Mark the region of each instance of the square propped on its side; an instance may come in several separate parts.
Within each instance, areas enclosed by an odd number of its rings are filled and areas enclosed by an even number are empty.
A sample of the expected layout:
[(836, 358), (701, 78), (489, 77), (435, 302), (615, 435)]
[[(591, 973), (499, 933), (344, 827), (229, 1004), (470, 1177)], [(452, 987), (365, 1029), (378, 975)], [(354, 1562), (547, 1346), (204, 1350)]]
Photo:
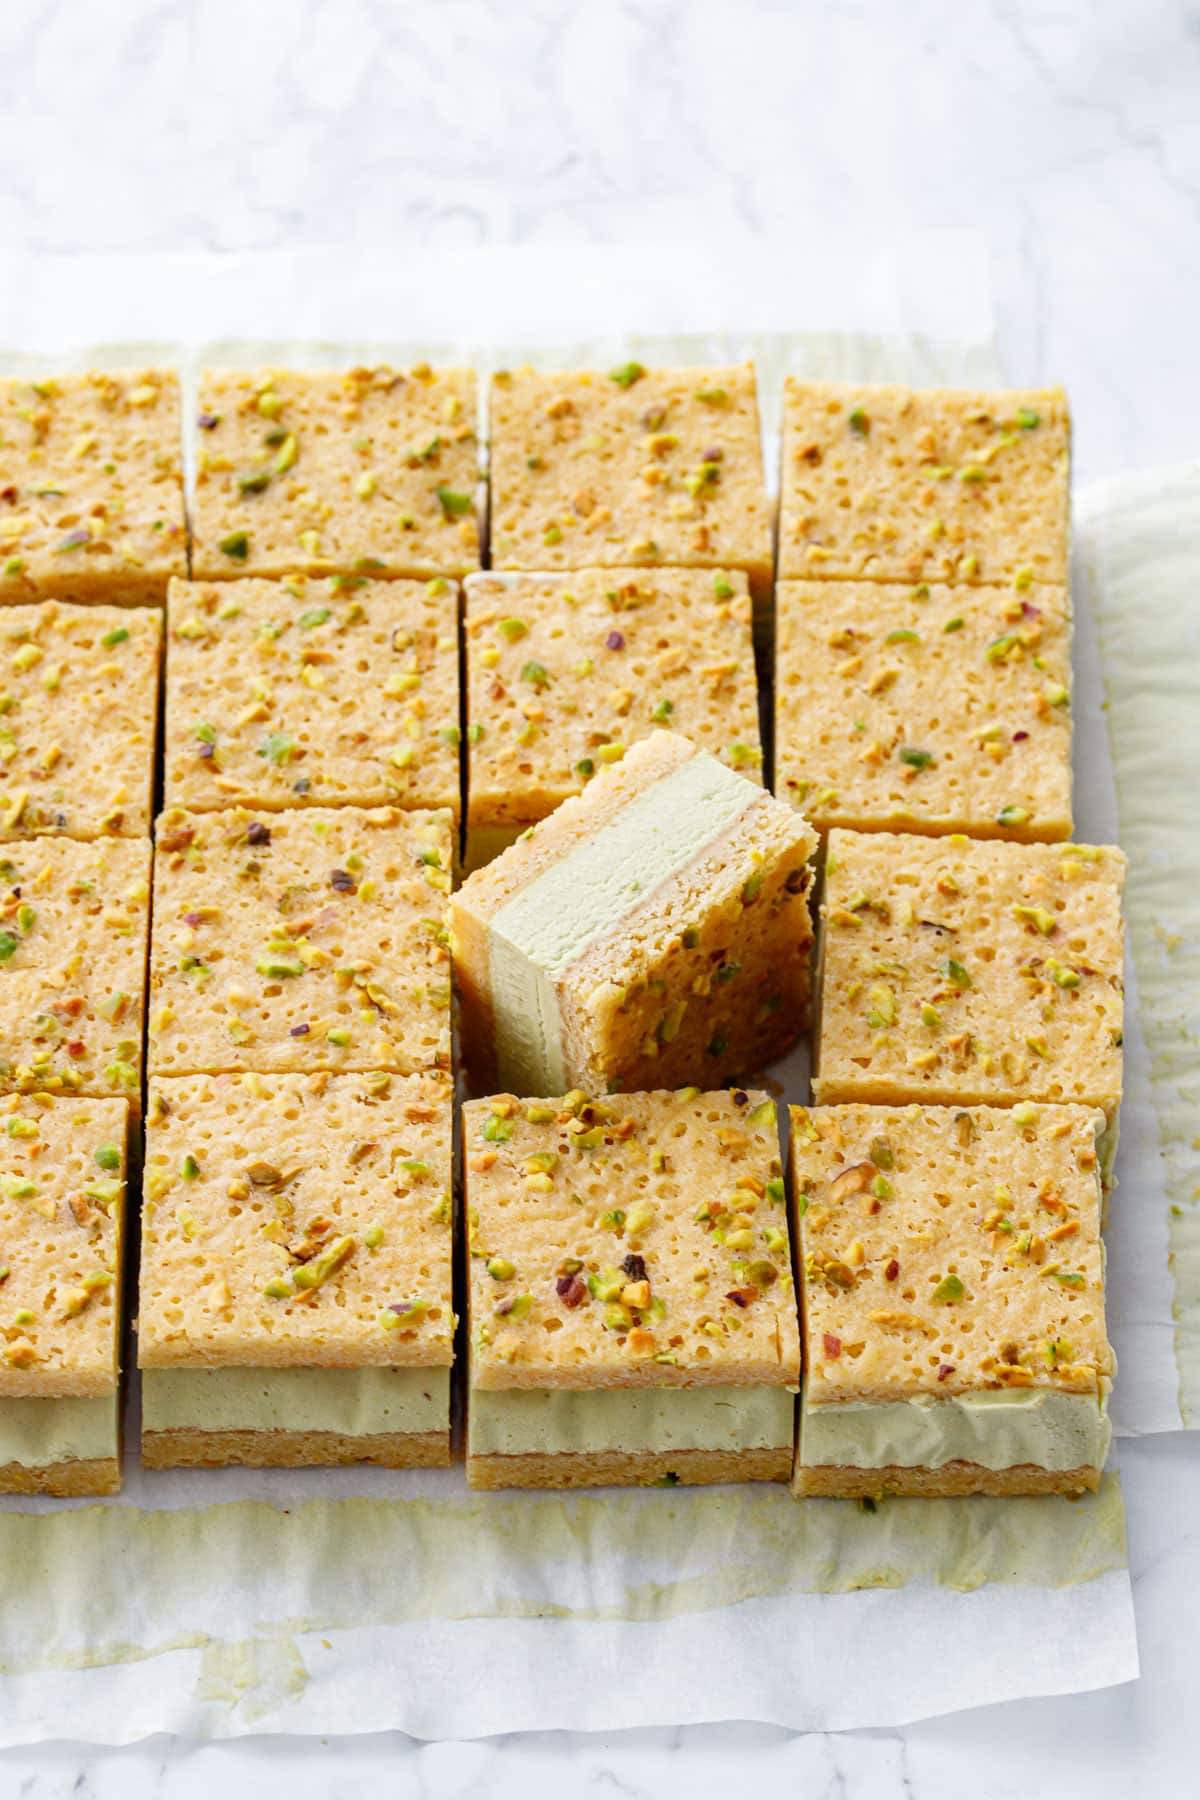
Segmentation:
[(149, 1466), (296, 1466), (371, 1463), (392, 1467), (446, 1465), (450, 1455), (450, 1370), (453, 1359), (451, 1158), (452, 1096), (448, 1077), (318, 1073), (309, 1075), (199, 1075), (150, 1083), (139, 1307), (143, 1461)]
[(6, 844), (0, 857), (0, 1090), (126, 1098), (140, 1114), (145, 975), (150, 916), (150, 845), (148, 840), (108, 837), (90, 843), (56, 836)]
[(660, 731), (642, 741), (451, 895), (449, 911), (465, 1056), (475, 1092), (561, 1093), (575, 1086), (594, 1093), (745, 1081), (790, 1046), (804, 1027), (808, 1011), (811, 923), (807, 900), (816, 835), (801, 815), (675, 733)]
[(564, 1487), (786, 1480), (791, 1465), (799, 1344), (775, 1103), (759, 1090), (701, 1093), (694, 1089), (589, 1100), (582, 1094), (529, 1102), (505, 1094), (466, 1104), (463, 1125), (469, 1264), (470, 1375), (467, 1475), (472, 1487)]
[(1078, 1105), (1028, 1105), (1010, 1109), (856, 1106), (792, 1110), (792, 1152), (805, 1365), (794, 1488), (797, 1493), (839, 1496), (1076, 1493), (1097, 1487), (1111, 1436), (1106, 1406), (1114, 1363), (1106, 1337), (1097, 1144), (1104, 1114)]

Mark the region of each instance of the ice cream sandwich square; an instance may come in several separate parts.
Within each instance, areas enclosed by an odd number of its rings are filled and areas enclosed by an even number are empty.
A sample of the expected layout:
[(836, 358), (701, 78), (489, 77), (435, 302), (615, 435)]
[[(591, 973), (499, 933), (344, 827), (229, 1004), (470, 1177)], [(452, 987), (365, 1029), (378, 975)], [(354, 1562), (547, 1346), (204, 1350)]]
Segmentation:
[(333, 804), (447, 807), (457, 820), (459, 808), (458, 586), (441, 576), (425, 582), (291, 576), (279, 581), (172, 583), (168, 603), (165, 799), (169, 805), (204, 811), (239, 803), (275, 809)]
[(793, 1110), (792, 1153), (805, 1367), (794, 1487), (797, 1493), (841, 1496), (1074, 1493), (1097, 1487), (1110, 1440), (1107, 1400), (1114, 1364), (1106, 1338), (1097, 1141), (1105, 1116), (1085, 1106), (1031, 1104), (1016, 1108), (852, 1105)]
[(0, 379), (0, 604), (50, 597), (87, 603), (161, 604), (170, 578), (187, 574), (188, 543), (183, 488), (183, 449), (178, 376), (172, 370), (145, 369)]
[(813, 382), (790, 378), (785, 386), (777, 574), (786, 579), (975, 582), (1024, 588), (1034, 581), (1067, 584), (1069, 553), (1070, 420), (1066, 397), (1059, 389), (987, 391)]
[(0, 841), (59, 834), (88, 840), (108, 835), (145, 838), (149, 835), (155, 758), (162, 630), (160, 612), (150, 608), (83, 606), (47, 601), (0, 613)]
[(453, 1360), (451, 1148), (452, 1094), (445, 1077), (306, 1074), (201, 1075), (153, 1080), (149, 1097), (139, 1303), (139, 1361), (142, 1372), (142, 1456), (148, 1467), (236, 1464), (282, 1466), (376, 1463), (392, 1467), (440, 1465), (449, 1462), (450, 1371)]
[(526, 1101), (502, 1094), (464, 1108), (463, 1143), (469, 1242), (470, 1389), (468, 1400), (468, 1481), (480, 1488), (664, 1484), (786, 1479), (790, 1465), (799, 1345), (775, 1105), (761, 1090), (701, 1093), (695, 1089), (589, 1100), (579, 1091), (562, 1099)]
[(389, 1069), (403, 1073), (450, 1066), (451, 969), (442, 918), (453, 853), (450, 812), (341, 807), (285, 811), (166, 812), (158, 820), (148, 1036), (152, 1074), (229, 1070)]
[(771, 522), (763, 467), (756, 376), (752, 363), (731, 367), (646, 367), (633, 359), (605, 371), (574, 370), (540, 371), (527, 367), (495, 374), (490, 393), (491, 562), (496, 569), (555, 570), (621, 566), (745, 569), (757, 601), (766, 601), (772, 578)]
[(72, 1496), (112, 1494), (120, 1487), (119, 1360), (127, 1139), (130, 1110), (124, 1099), (55, 1098), (41, 1093), (0, 1098), (0, 1493)]
[(1048, 584), (1020, 591), (962, 584), (784, 581), (776, 588), (775, 785), (778, 795), (802, 807), (818, 829), (886, 830), (1034, 841), (1066, 840), (1072, 831), (1070, 617), (1066, 590)]
[(762, 761), (749, 593), (744, 572), (671, 569), (659, 571), (587, 570), (570, 575), (481, 573), (466, 581), (467, 752), (468, 766), (467, 868), (480, 866), (626, 752), (630, 745), (663, 728), (675, 730), (733, 769), (761, 784)]
[(1109, 1124), (1102, 1149), (1106, 1172), (1115, 1153), (1123, 1052), (1123, 932), (1121, 905), (1126, 859), (1116, 847), (993, 843), (973, 840), (834, 831), (829, 834), (822, 913), (821, 995), (813, 1093), (821, 1104), (846, 1102), (996, 1104), (1075, 1102), (1102, 1107)]
[(340, 371), (265, 368), (255, 371), (203, 371), (195, 420), (196, 477), (192, 508), (192, 574), (207, 581), (249, 575), (280, 578), (291, 574), (402, 577), (456, 576), (479, 566), (477, 386), (473, 370), (420, 365), (405, 371), (381, 365)]

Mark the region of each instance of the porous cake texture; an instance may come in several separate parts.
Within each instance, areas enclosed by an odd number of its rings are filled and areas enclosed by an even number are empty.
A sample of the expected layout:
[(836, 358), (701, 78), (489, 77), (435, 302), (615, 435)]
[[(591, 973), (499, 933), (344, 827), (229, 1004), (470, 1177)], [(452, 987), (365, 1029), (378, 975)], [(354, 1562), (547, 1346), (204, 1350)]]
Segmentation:
[(1097, 1487), (1110, 1436), (1105, 1408), (1114, 1363), (1106, 1338), (1097, 1141), (1105, 1116), (1091, 1107), (1026, 1103), (1015, 1108), (851, 1105), (793, 1110), (792, 1152), (805, 1366), (795, 1485), (800, 1494), (1077, 1492)]
[(343, 807), (262, 814), (242, 808), (203, 814), (171, 809), (160, 817), (156, 834), (154, 923), (150, 978), (149, 1057), (153, 1075), (245, 1069), (289, 1071), (385, 1069), (405, 1073), (450, 1066), (451, 969), (442, 918), (453, 853), (449, 812)]
[(1122, 1088), (1124, 854), (1114, 847), (1029, 845), (834, 831), (829, 833), (822, 915), (821, 981), (814, 1092), (819, 1103), (920, 1101), (971, 1104), (1062, 1101), (1099, 1106), (1114, 1126)]
[(791, 1462), (793, 1392), (799, 1379), (799, 1347), (775, 1104), (758, 1089), (702, 1093), (694, 1088), (590, 1100), (581, 1092), (534, 1102), (503, 1094), (465, 1105), (463, 1139), (470, 1259), (471, 1393), (467, 1479), (476, 1487), (785, 1479)]
[(418, 367), (404, 371), (383, 365), (338, 372), (277, 369), (203, 372), (195, 422), (197, 467), (192, 514), (192, 574), (206, 580), (242, 575), (279, 577), (298, 572), (322, 575), (456, 576), (479, 566), (477, 388), (473, 370)]
[(776, 592), (775, 783), (778, 795), (802, 807), (817, 827), (965, 834), (1025, 841), (1066, 839), (1072, 830), (1070, 674), (1070, 615), (1065, 589), (1048, 586), (1024, 589), (918, 583), (783, 581)]
[(637, 744), (451, 896), (449, 914), (459, 988), (464, 1057), (478, 1092), (503, 1086), (522, 1093), (627, 1091), (744, 1079), (791, 1045), (806, 1021), (811, 922), (807, 902), (815, 835), (800, 815), (675, 733), (660, 731)]
[(572, 574), (478, 574), (466, 582), (468, 867), (479, 866), (623, 755), (630, 744), (667, 727), (759, 783), (762, 763), (748, 581), (743, 571), (633, 571), (591, 569)]
[(187, 573), (187, 532), (185, 519), (179, 385), (176, 373), (153, 368), (0, 380), (0, 603), (52, 597), (85, 602), (161, 603), (169, 578)]
[(88, 843), (65, 838), (37, 838), (5, 846), (0, 868), (0, 1090), (125, 1097), (140, 1110), (143, 1011), (150, 904), (150, 845), (146, 840), (108, 838)]
[(539, 371), (526, 367), (494, 375), (490, 395), (491, 558), (495, 569), (554, 570), (617, 566), (670, 566), (746, 570), (757, 599), (768, 596), (772, 575), (771, 523), (764, 476), (755, 372), (751, 363), (725, 368), (646, 368), (634, 360), (607, 371)]
[(174, 582), (169, 591), (165, 797), (168, 804), (198, 810), (226, 807), (235, 802), (273, 809), (334, 804), (448, 807), (457, 819), (460, 805), (457, 584), (440, 577), (424, 582), (289, 576), (280, 581)]
[(139, 1361), (144, 1373), (143, 1453), (150, 1466), (234, 1462), (274, 1466), (365, 1461), (397, 1466), (449, 1461), (449, 1367), (453, 1361), (451, 1140), (453, 1088), (447, 1075), (246, 1073), (154, 1078), (149, 1096), (140, 1284)]
[(0, 1197), (0, 1493), (105, 1494), (119, 1488), (117, 1393), (128, 1108), (123, 1099), (58, 1099), (41, 1093), (0, 1097), (5, 1166)]
[(789, 378), (785, 386), (777, 574), (782, 578), (918, 580), (1024, 585), (1032, 580), (1065, 585), (1068, 579), (1070, 419), (1061, 389), (987, 391), (813, 382)]
[(156, 741), (162, 618), (157, 609), (83, 606), (47, 601), (0, 613), (0, 841), (59, 834), (85, 839), (109, 835), (143, 837), (149, 836)]

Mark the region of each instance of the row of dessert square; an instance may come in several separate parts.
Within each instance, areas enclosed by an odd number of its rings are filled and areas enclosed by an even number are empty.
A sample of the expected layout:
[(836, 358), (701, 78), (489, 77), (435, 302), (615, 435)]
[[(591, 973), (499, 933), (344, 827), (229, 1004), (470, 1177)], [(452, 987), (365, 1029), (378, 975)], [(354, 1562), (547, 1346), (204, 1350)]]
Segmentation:
[[(343, 582), (301, 576), (222, 583), (171, 582), (166, 617), (165, 804), (199, 811), (226, 806), (391, 805), (460, 809), (460, 782), (466, 780), (467, 866), (478, 866), (643, 738), (666, 726), (760, 783), (764, 761), (748, 589), (744, 573), (675, 570), (559, 575), (481, 574), (454, 581)], [(774, 714), (775, 790), (817, 824), (1053, 841), (1071, 835), (1070, 619), (1064, 591), (786, 581), (777, 590)], [(0, 835), (145, 835), (150, 826), (162, 620), (152, 608), (85, 607), (54, 600), (1, 613)], [(465, 744), (460, 721), (460, 643), (465, 643)]]
[[(463, 1121), (469, 1317), (468, 1480), (481, 1488), (788, 1479), (799, 1494), (1079, 1491), (1096, 1485), (1107, 1449), (1111, 1354), (1106, 1340), (1096, 1139), (1104, 1117), (1084, 1107), (793, 1109), (791, 1236), (774, 1103), (759, 1091), (682, 1092), (524, 1101), (505, 1095), (467, 1104)], [(395, 1467), (449, 1463), (451, 1367), (454, 1361), (452, 1087), (444, 1077), (383, 1074), (167, 1077), (150, 1084), (138, 1307), (143, 1461), (150, 1467), (375, 1463)], [(119, 1485), (118, 1368), (127, 1103), (40, 1094), (3, 1101), (12, 1172), (0, 1192), (3, 1227), (0, 1492), (109, 1493)], [(993, 1431), (979, 1404), (1005, 1402)], [(804, 1376), (797, 1445), (792, 1399)]]
[[(450, 1068), (451, 971), (442, 913), (454, 854), (450, 813), (346, 808), (257, 816), (244, 812), (162, 815), (155, 847), (146, 838), (34, 838), (6, 845), (0, 871), (0, 1090), (126, 1097), (138, 1108), (148, 1032), (150, 1070), (244, 1068)], [(155, 885), (149, 1011), (145, 1003), (153, 863)]]
[[(963, 1101), (1031, 1095), (1088, 1099), (1114, 1125), (1119, 1086), (1120, 853), (836, 834), (831, 842), (819, 1089), (834, 1082), (850, 1036), (849, 1079), (885, 1096), (953, 1093)], [(332, 1068), (410, 1067), (413, 1055), (445, 1060), (449, 984), (435, 898), (447, 890), (448, 817), (341, 809), (272, 815), (169, 815), (159, 845), (151, 1035), (153, 1093), (163, 1072), (247, 1067), (308, 1070), (323, 1084)], [(758, 1003), (789, 976), (808, 939), (803, 860), (814, 840), (802, 820), (671, 734), (647, 743), (456, 897), (453, 922), (464, 988), (464, 1043), (478, 1054), (491, 1008), (502, 1052), (522, 978), (510, 956), (508, 983), (487, 993), (474, 939), (488, 940), (498, 922), (489, 898), (501, 875), (536, 889), (556, 857), (565, 870), (586, 819), (598, 844), (614, 807), (647, 818), (638, 781), (672, 800), (666, 814), (695, 829), (683, 790), (721, 803), (737, 841), (721, 859), (722, 878), (700, 892), (688, 881), (659, 962), (644, 955), (643, 882), (635, 881), (617, 928), (642, 944), (622, 991), (594, 1008), (583, 960), (569, 959), (556, 1000), (591, 1032), (584, 1054), (615, 1085), (649, 1086), (638, 1060), (650, 1057), (664, 1084), (688, 1080), (692, 1063), (714, 1081), (745, 1065), (765, 1030), (782, 1049), (799, 1026), (798, 1001), (774, 1012)], [(86, 995), (62, 991), (101, 924), (128, 938), (133, 890), (116, 907), (102, 877), (143, 848), (118, 841), (89, 846), (38, 841), (28, 871), (13, 867), (11, 960), (38, 1034), (70, 1024), (63, 1062), (13, 1070), (21, 1085), (86, 1085), (97, 1046)], [(304, 1276), (269, 1299), (324, 1286), (351, 1252), (326, 1215), (324, 1233), (306, 1228), (289, 1250)], [(676, 1027), (644, 1040), (632, 996), (643, 989)], [(509, 1110), (492, 1108), (484, 1141), (507, 1141)], [(180, 1182), (198, 1181), (203, 1161), (191, 1150), (180, 1160)], [(657, 850), (690, 855), (678, 833), (654, 833)], [(262, 1188), (277, 1187), (278, 1164), (251, 1159)], [(720, 967), (697, 985), (693, 963), (719, 954)], [(637, 1052), (632, 1066), (612, 1065), (612, 1049), (626, 1042)], [(266, 1196), (239, 1193), (231, 1198), (262, 1216)], [(574, 904), (575, 924), (590, 933), (591, 906)], [(118, 1054), (103, 1077), (135, 1073)], [(834, 982), (845, 1000), (840, 1021), (828, 1001)], [(607, 1140), (588, 1122), (586, 1151)], [(510, 921), (505, 934), (513, 951), (525, 941)], [(886, 977), (862, 994), (861, 971)], [(602, 861), (591, 874), (611, 898)], [(418, 967), (397, 952), (408, 936)], [(117, 986), (106, 968), (105, 1009)], [(1029, 1099), (1011, 1121), (1025, 1129)], [(929, 943), (938, 946), (938, 967), (927, 966)], [(87, 869), (63, 866), (87, 855)]]
[[(1112, 1121), (1119, 1103), (1123, 1022), (1121, 894), (1125, 861), (1119, 850), (832, 832), (826, 864), (816, 1054), (820, 1100), (1077, 1101), (1100, 1106)], [(148, 1041), (149, 1074), (220, 1070), (388, 1069), (403, 1072), (450, 1068), (452, 967), (445, 911), (454, 852), (449, 813), (347, 808), (257, 814), (248, 809), (163, 815), (155, 855)], [(812, 839), (766, 835), (747, 881), (740, 862), (703, 894), (647, 961), (639, 933), (627, 976), (614, 948), (604, 952), (607, 1004), (596, 1004), (586, 958), (566, 963), (554, 979), (582, 1049), (564, 1079), (636, 1088), (729, 1080), (785, 1051), (803, 1028), (809, 931), (804, 860)], [(142, 1073), (143, 994), (150, 921), (150, 846), (146, 841), (38, 839), (6, 846), (0, 928), (4, 1007), (0, 1031), (0, 1086), (137, 1097)], [(498, 863), (452, 897), (468, 1064), (485, 1065), (479, 1086), (516, 1085), (504, 1061), (486, 1068), (488, 1046), (503, 1046), (494, 992), (493, 921), (506, 893)]]
[[(230, 1068), (447, 1068), (450, 1054), (451, 945), (462, 1004), (464, 1054), (477, 1088), (714, 1086), (759, 1068), (788, 1049), (806, 1025), (811, 831), (797, 815), (667, 731), (639, 745), (513, 849), (452, 894), (453, 843), (449, 813), (349, 808), (163, 814), (156, 851), (149, 1043), (150, 1073)], [(833, 831), (826, 842), (815, 1056), (820, 1100), (1081, 1101), (1115, 1116), (1121, 1089), (1124, 857), (1118, 849)], [(510, 1016), (527, 981), (550, 980), (566, 1047), (560, 1081), (515, 1072), (547, 1055)], [(700, 889), (695, 880), (697, 849), (713, 866)]]
[[(195, 489), (185, 510), (179, 380), (172, 371), (157, 369), (0, 382), (0, 594), (11, 600), (55, 592), (86, 600), (161, 600), (170, 576), (308, 573), (460, 576), (480, 567), (487, 524), (494, 568), (536, 570), (665, 565), (746, 570), (758, 599), (767, 598), (775, 564), (754, 367), (646, 369), (632, 361), (608, 372), (498, 373), (489, 384), (488, 505), (481, 503), (477, 378), (467, 369), (204, 372), (188, 434), (195, 450)], [(1065, 584), (1068, 573), (1069, 416), (1062, 392), (928, 390), (788, 381), (784, 401), (778, 575), (796, 577)]]

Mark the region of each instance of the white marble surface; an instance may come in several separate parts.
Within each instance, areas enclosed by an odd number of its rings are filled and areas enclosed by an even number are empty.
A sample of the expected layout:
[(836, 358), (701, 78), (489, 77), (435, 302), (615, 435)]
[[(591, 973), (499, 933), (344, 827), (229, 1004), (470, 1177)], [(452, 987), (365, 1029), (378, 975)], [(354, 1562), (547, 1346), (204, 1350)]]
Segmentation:
[[(7, 249), (176, 251), (512, 242), (727, 243), (730, 258), (754, 258), (755, 241), (866, 246), (934, 226), (975, 227), (987, 237), (1007, 368), (1015, 379), (1060, 378), (1073, 393), (1081, 478), (1193, 456), (1200, 446), (1200, 15), (1193, 0), (827, 0), (590, 0), (42, 0), (8, 0), (0, 10), (0, 241)], [(1191, 1625), (1200, 1590), (1200, 1443), (1161, 1438), (1122, 1447), (1143, 1665), (1141, 1682), (1110, 1693), (991, 1709), (893, 1732), (826, 1739), (749, 1726), (420, 1746), (395, 1738), (292, 1744), (276, 1739), (203, 1747), (154, 1742), (116, 1753), (57, 1746), (0, 1757), (0, 1794), (180, 1799), (287, 1784), (297, 1800), (383, 1789), (434, 1796), (580, 1791), (724, 1795), (747, 1778), (815, 1796), (1009, 1796), (1051, 1789), (1062, 1798), (1194, 1793), (1197, 1743)]]

